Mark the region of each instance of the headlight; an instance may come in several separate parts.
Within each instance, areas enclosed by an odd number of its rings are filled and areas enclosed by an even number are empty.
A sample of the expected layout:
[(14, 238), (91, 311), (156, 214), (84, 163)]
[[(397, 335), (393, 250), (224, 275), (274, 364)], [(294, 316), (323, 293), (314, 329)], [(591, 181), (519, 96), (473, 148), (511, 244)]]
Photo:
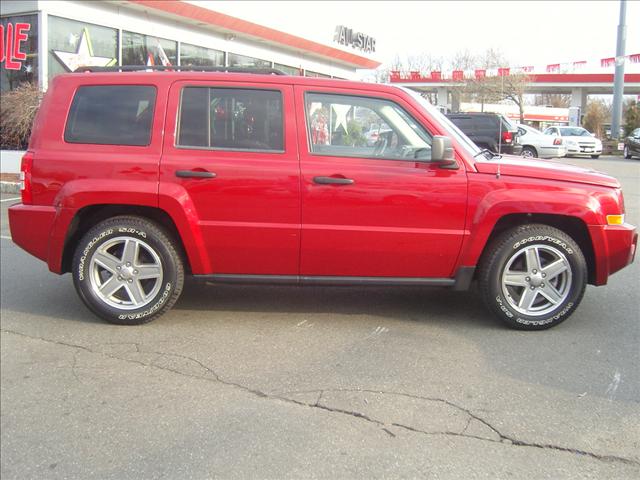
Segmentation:
[(578, 143), (574, 140), (567, 140), (567, 145), (574, 146), (578, 145), (576, 144)]

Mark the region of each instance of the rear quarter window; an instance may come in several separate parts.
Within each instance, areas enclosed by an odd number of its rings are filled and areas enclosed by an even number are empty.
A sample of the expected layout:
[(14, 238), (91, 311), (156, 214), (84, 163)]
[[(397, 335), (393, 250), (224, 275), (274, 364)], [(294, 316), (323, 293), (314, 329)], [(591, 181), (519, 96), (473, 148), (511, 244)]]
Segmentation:
[(99, 86), (82, 86), (76, 91), (67, 121), (64, 137), (65, 141), (71, 143), (142, 146), (150, 145), (151, 131), (156, 97), (156, 88), (152, 86), (130, 85), (101, 85)]

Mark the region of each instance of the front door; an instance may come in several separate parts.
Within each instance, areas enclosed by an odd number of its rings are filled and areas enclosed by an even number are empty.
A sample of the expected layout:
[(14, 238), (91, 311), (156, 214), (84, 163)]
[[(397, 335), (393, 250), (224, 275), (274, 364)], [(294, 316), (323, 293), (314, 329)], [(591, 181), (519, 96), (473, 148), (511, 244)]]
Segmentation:
[(370, 92), (330, 90), (295, 86), (301, 163), (302, 203), (302, 227), (300, 271), (302, 276), (413, 277), (447, 278), (452, 276), (463, 236), (467, 194), (467, 179), (463, 164), (457, 169), (444, 169), (429, 162), (432, 133), (415, 120), (417, 112), (402, 98), (390, 95), (372, 97)]
[(166, 125), (175, 126), (175, 132), (166, 133), (160, 169), (160, 202), (180, 201), (190, 218), (191, 227), (198, 229), (204, 244), (198, 247), (205, 250), (207, 259), (201, 274), (265, 274), (298, 275), (300, 220), (299, 169), (294, 119), (293, 110), (293, 87), (274, 84), (182, 81), (174, 84), (170, 91), (168, 115)]

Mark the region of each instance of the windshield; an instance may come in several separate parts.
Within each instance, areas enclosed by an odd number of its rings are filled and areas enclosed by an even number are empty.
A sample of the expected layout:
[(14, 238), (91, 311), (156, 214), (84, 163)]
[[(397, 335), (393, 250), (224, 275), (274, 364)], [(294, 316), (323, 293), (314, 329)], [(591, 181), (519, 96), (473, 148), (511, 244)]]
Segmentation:
[(482, 150), (474, 143), (454, 124), (450, 120), (418, 93), (415, 91), (405, 87), (397, 87), (408, 93), (433, 117), (440, 123), (450, 136), (454, 138), (469, 153), (473, 156), (477, 154)]
[(578, 127), (567, 127), (563, 128), (560, 128), (561, 137), (562, 136), (591, 136), (591, 135), (586, 129)]

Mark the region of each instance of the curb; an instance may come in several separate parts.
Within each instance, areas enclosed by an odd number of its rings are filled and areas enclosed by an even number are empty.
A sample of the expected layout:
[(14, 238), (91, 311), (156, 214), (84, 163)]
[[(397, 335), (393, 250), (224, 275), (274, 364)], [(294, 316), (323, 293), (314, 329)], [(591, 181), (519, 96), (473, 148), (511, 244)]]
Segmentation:
[(20, 184), (16, 182), (14, 182), (0, 181), (0, 192), (2, 193), (6, 193), (19, 194), (20, 192)]

